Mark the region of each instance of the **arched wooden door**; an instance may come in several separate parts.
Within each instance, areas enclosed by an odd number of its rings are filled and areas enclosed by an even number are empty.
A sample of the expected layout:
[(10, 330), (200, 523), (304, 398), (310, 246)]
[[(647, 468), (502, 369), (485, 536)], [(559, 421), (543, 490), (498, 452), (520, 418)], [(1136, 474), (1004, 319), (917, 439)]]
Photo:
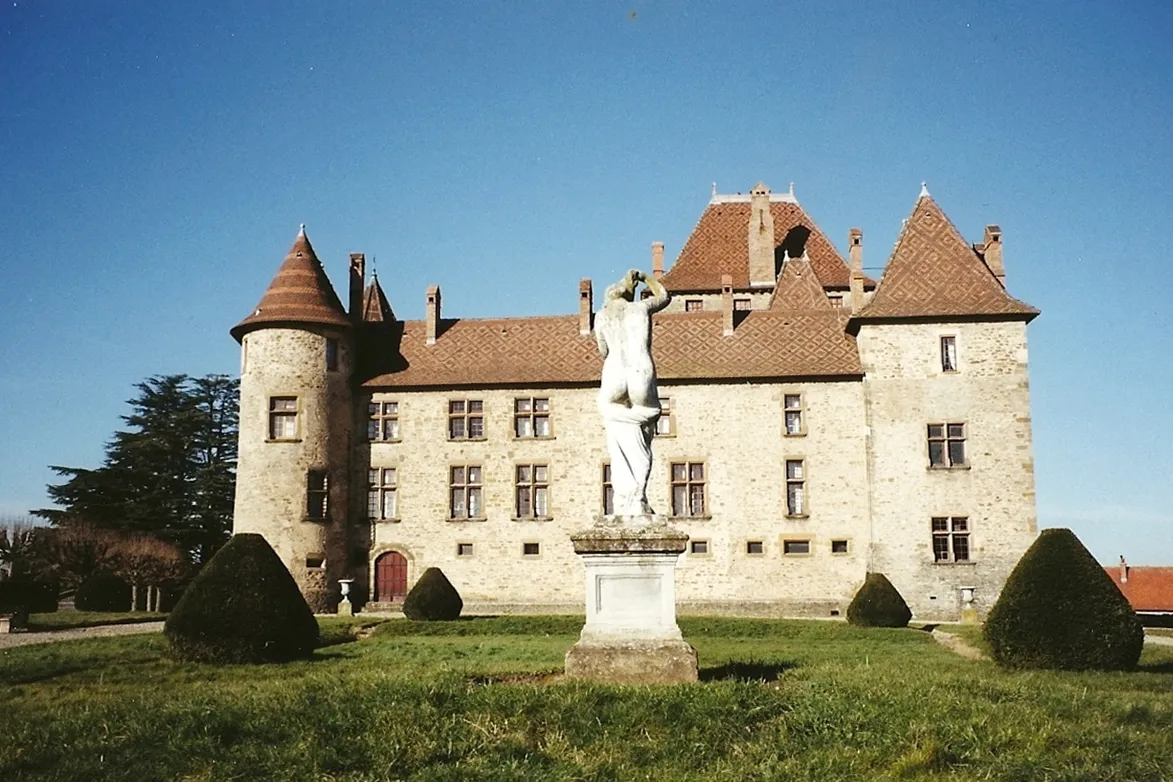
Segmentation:
[(403, 554), (392, 551), (383, 554), (377, 558), (375, 565), (375, 585), (376, 601), (381, 603), (402, 601), (406, 597), (407, 591), (407, 561)]

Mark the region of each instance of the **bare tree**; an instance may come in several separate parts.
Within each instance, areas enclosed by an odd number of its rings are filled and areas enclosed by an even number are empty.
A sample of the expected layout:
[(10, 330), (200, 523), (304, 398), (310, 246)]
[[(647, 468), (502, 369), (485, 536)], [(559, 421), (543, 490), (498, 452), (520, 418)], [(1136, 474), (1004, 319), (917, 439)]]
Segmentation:
[(16, 578), (40, 581), (53, 581), (54, 569), (50, 547), (51, 530), (37, 524), (32, 516), (7, 515), (0, 517), (0, 578)]
[(178, 546), (144, 534), (132, 534), (122, 537), (116, 548), (116, 566), (115, 573), (128, 582), (132, 589), (132, 610), (137, 610), (139, 586), (146, 588), (146, 611), (159, 610), (162, 586), (183, 577), (187, 564)]

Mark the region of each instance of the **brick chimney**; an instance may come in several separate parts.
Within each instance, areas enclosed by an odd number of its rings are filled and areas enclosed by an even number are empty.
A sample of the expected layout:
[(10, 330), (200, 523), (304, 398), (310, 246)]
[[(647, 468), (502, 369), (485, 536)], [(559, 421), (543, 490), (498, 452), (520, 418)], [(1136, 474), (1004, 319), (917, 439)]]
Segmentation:
[(579, 292), (579, 329), (581, 335), (587, 335), (591, 333), (593, 305), (593, 298), (592, 281), (586, 278), (580, 279)]
[(722, 310), (723, 336), (732, 336), (734, 333), (734, 302), (732, 276), (728, 274), (724, 274), (721, 279), (722, 289)]
[(362, 321), (362, 306), (365, 283), (365, 255), (361, 253), (351, 253), (349, 269), (349, 315), (353, 323), (357, 324)]
[(999, 282), (1005, 287), (1005, 273), (1002, 255), (1002, 233), (1000, 227), (996, 225), (986, 225), (983, 243), (984, 247), (983, 256), (986, 264)]
[(1121, 583), (1127, 583), (1128, 579), (1128, 566), (1126, 562), (1125, 557), (1121, 554), (1119, 564), (1119, 574)]
[(431, 345), (436, 343), (441, 315), (441, 294), (439, 286), (433, 285), (427, 289), (426, 300), (426, 344)]
[(852, 313), (860, 312), (864, 304), (864, 279), (862, 261), (862, 230), (858, 228), (851, 228), (849, 232), (850, 304)]
[(760, 181), (752, 190), (750, 204), (750, 216), (747, 231), (749, 266), (749, 282), (752, 287), (770, 287), (775, 285), (776, 279), (774, 259), (775, 241), (774, 224), (770, 207), (770, 190)]
[(662, 276), (664, 271), (663, 267), (664, 243), (658, 241), (652, 243), (652, 270), (654, 279), (658, 279)]

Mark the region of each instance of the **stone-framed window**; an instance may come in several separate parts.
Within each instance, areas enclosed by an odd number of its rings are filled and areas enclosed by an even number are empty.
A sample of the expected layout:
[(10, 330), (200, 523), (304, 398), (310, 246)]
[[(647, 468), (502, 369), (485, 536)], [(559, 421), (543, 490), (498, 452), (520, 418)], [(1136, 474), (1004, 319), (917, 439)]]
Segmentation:
[(384, 467), (368, 469), (368, 503), (367, 510), (368, 518), (374, 520), (395, 520), (399, 519), (397, 504), (398, 472), (397, 467)]
[(670, 466), (671, 500), (672, 517), (702, 517), (707, 515), (706, 488), (706, 471), (704, 462), (672, 462)]
[(514, 405), (514, 436), (518, 438), (547, 438), (551, 436), (550, 417), (550, 398), (538, 397), (515, 398)]
[(849, 553), (849, 541), (846, 539), (832, 539), (830, 543), (830, 550), (833, 555), (844, 555)]
[(961, 562), (971, 561), (970, 528), (968, 517), (931, 517), (932, 542), (934, 561), (938, 563)]
[(528, 519), (549, 519), (549, 467), (544, 464), (518, 464), (515, 469), (515, 518)]
[(485, 440), (483, 400), (473, 399), (463, 399), (461, 400), (449, 400), (448, 407), (448, 436), (450, 440)]
[(940, 352), (942, 372), (950, 373), (959, 371), (956, 335), (942, 335), (940, 338)]
[(703, 299), (695, 298), (685, 299), (685, 312), (692, 312), (703, 311), (704, 307)]
[(844, 305), (844, 297), (842, 293), (832, 293), (830, 291), (827, 295), (828, 301), (833, 308), (842, 308)]
[(335, 338), (326, 338), (325, 343), (325, 363), (327, 371), (338, 371), (339, 367), (339, 340)]
[(483, 496), (483, 468), (479, 465), (450, 466), (449, 484), (450, 490), (450, 508), (449, 519), (479, 519), (484, 517)]
[(368, 406), (367, 439), (373, 441), (400, 441), (400, 435), (398, 401), (372, 401)]
[(458, 542), (456, 545), (456, 555), (459, 557), (472, 557), (474, 554), (474, 545), (470, 542)]
[(746, 540), (745, 550), (746, 554), (752, 556), (760, 556), (764, 555), (765, 551), (764, 541), (760, 540)]
[(689, 542), (689, 554), (695, 556), (706, 556), (710, 554), (710, 544), (708, 540), (702, 539), (691, 539)]
[(299, 401), (297, 396), (270, 396), (269, 401), (268, 424), (268, 434), (270, 440), (297, 440), (299, 432), (298, 420), (299, 406)]
[(750, 311), (752, 308), (752, 301), (748, 298), (734, 298), (734, 311)]
[(660, 397), (660, 402), (661, 414), (656, 422), (655, 436), (660, 437), (671, 436), (675, 436), (675, 421), (674, 421), (672, 400), (667, 397)]
[(522, 556), (528, 558), (539, 557), (541, 553), (540, 543), (532, 541), (522, 542)]
[(792, 517), (805, 517), (809, 515), (806, 491), (806, 472), (804, 459), (786, 459), (785, 464), (786, 502), (786, 515)]
[(602, 502), (602, 511), (604, 515), (614, 515), (614, 491), (612, 481), (612, 474), (610, 462), (605, 462), (602, 466), (602, 477), (601, 484), (602, 492), (601, 496)]
[(782, 544), (782, 551), (783, 555), (794, 556), (812, 555), (811, 539), (785, 539)]
[(965, 423), (932, 423), (927, 425), (927, 436), (930, 467), (937, 468), (963, 467), (967, 466), (965, 454), (966, 427)]
[(311, 469), (307, 473), (306, 512), (308, 518), (312, 520), (324, 520), (328, 519), (329, 503), (329, 483), (327, 470)]
[(803, 398), (801, 393), (783, 393), (784, 419), (784, 436), (802, 436), (806, 434), (804, 412)]

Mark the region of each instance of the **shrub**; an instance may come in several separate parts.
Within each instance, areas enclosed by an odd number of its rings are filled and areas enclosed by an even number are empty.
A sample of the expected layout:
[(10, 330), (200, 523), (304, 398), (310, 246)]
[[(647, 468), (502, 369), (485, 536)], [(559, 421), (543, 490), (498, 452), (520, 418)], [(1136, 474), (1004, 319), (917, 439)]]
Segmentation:
[(183, 660), (221, 664), (279, 662), (310, 657), (317, 643), (319, 632), (317, 622), (289, 571), (261, 535), (242, 533), (234, 536), (204, 566), (189, 586), (167, 619), (164, 630), (174, 656)]
[(27, 619), (27, 613), (43, 613), (56, 611), (58, 602), (58, 586), (54, 584), (18, 578), (0, 581), (0, 613), (18, 616), (17, 626), (22, 626)]
[(431, 567), (424, 572), (405, 598), (403, 605), (403, 612), (407, 618), (415, 620), (453, 620), (459, 617), (464, 602), (455, 588), (439, 568)]
[(911, 611), (900, 593), (882, 573), (867, 573), (864, 583), (854, 596), (847, 610), (847, 620), (852, 625), (866, 627), (906, 627), (911, 617)]
[(1142, 650), (1144, 639), (1142, 624), (1110, 577), (1068, 528), (1044, 530), (1015, 566), (988, 617), (983, 633), (997, 662), (1005, 667), (1022, 668), (1123, 670), (1135, 667)]
[(98, 573), (85, 580), (78, 588), (75, 597), (74, 604), (77, 610), (107, 612), (123, 612), (131, 610), (132, 591), (130, 585), (120, 578), (110, 573)]

